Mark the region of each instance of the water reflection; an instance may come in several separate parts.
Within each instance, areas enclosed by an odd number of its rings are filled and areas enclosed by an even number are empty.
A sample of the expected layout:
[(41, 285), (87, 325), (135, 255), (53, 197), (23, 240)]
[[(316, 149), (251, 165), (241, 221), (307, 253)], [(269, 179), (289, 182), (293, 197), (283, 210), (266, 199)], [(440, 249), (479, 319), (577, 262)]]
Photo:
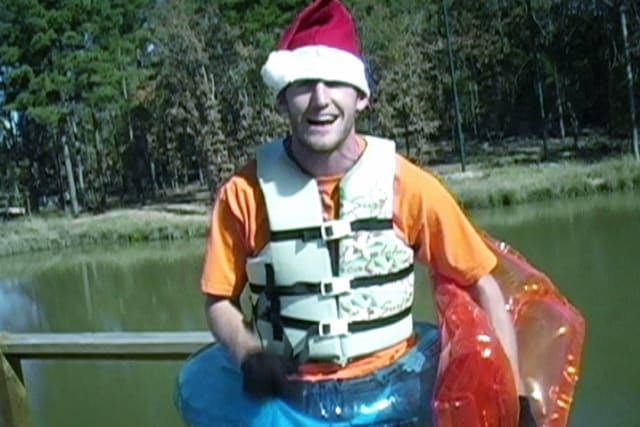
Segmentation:
[[(83, 331), (135, 331), (205, 329), (198, 287), (202, 242), (179, 242), (174, 244), (162, 243), (140, 246), (96, 248), (89, 251), (69, 251), (58, 254), (37, 254), (0, 260), (0, 276), (11, 277), (9, 284), (1, 288), (6, 292), (38, 302), (39, 306), (34, 309), (41, 321), (26, 323), (18, 330), (12, 324), (2, 321), (0, 328), (11, 330), (53, 331), (60, 332)], [(7, 303), (3, 317), (9, 319), (18, 318), (26, 312), (22, 306)]]
[(36, 300), (32, 295), (28, 294), (17, 279), (0, 278), (0, 330), (6, 330), (19, 332), (35, 330), (39, 330), (43, 327), (42, 319)]

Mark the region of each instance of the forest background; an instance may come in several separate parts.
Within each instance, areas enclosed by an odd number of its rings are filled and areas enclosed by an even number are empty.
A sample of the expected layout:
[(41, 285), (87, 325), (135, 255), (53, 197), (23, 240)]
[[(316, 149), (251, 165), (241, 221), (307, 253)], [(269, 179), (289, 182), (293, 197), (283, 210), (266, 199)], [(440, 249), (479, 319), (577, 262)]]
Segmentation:
[[(98, 213), (116, 207), (144, 204), (189, 188), (201, 189), (207, 199), (230, 173), (249, 159), (258, 144), (288, 131), (285, 119), (276, 112), (273, 96), (261, 81), (260, 70), (283, 28), (306, 2), (302, 0), (0, 0), (0, 207), (18, 206), (27, 213), (54, 211)], [(363, 50), (378, 82), (370, 109), (359, 118), (359, 131), (394, 138), (402, 152), (421, 165), (461, 164), (480, 157), (494, 166), (528, 161), (539, 162), (574, 159), (598, 162), (605, 157), (627, 153), (638, 158), (636, 113), (640, 44), (640, 9), (637, 2), (613, 0), (346, 0), (357, 19)]]

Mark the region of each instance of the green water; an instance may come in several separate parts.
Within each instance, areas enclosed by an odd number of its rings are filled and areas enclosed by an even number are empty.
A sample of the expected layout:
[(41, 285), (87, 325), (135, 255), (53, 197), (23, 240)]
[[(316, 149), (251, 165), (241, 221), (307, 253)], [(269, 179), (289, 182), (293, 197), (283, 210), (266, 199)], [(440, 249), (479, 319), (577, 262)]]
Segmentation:
[[(515, 247), (535, 265), (552, 277), (565, 294), (581, 310), (587, 321), (587, 335), (581, 376), (572, 413), (571, 426), (640, 426), (640, 416), (635, 409), (640, 403), (640, 368), (635, 361), (640, 345), (635, 332), (640, 321), (640, 295), (634, 286), (640, 279), (640, 194), (623, 194), (595, 198), (527, 206), (515, 209), (472, 212), (472, 216), (478, 225)], [(108, 247), (57, 253), (48, 253), (0, 259), (0, 328), (15, 331), (128, 331), (201, 330), (206, 328), (198, 286), (203, 240), (128, 247)], [(176, 362), (157, 362), (36, 361), (25, 363), (24, 370), (28, 393), (36, 427), (113, 427), (173, 427), (181, 425), (172, 403), (173, 384), (180, 364)], [(417, 317), (425, 319), (432, 318), (428, 289), (417, 289)]]

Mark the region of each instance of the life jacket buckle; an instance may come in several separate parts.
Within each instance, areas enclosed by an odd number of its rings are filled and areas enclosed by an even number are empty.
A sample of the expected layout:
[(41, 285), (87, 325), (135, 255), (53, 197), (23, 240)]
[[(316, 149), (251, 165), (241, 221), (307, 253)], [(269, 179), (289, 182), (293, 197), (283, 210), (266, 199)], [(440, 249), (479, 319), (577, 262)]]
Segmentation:
[(349, 293), (351, 290), (351, 278), (345, 277), (333, 277), (326, 280), (321, 281), (320, 286), (320, 291), (321, 295), (326, 296), (331, 296)]
[(347, 220), (333, 220), (324, 222), (320, 227), (321, 237), (326, 241), (339, 239), (347, 236), (352, 235), (353, 231), (351, 226), (351, 222)]
[(318, 335), (322, 337), (337, 336), (342, 336), (349, 335), (349, 322), (345, 319), (327, 319), (319, 321), (318, 330)]

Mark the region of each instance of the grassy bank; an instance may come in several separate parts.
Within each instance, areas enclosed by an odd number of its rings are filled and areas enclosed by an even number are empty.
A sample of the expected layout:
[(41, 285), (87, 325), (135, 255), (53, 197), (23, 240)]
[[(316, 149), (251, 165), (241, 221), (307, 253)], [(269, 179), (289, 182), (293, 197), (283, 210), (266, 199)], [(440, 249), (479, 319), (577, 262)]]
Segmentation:
[[(496, 168), (473, 164), (466, 173), (455, 172), (458, 167), (438, 167), (434, 168), (455, 194), (466, 209), (471, 209), (517, 205), (538, 201), (578, 197), (598, 193), (640, 190), (640, 164), (628, 156), (590, 164), (574, 162), (519, 166), (515, 165)], [(142, 209), (120, 209), (97, 215), (84, 215), (76, 219), (68, 217), (48, 218), (34, 217), (0, 223), (0, 256), (36, 251), (108, 243), (124, 243), (144, 241), (183, 239), (193, 237), (202, 238), (206, 231), (208, 206), (199, 202), (191, 205), (180, 206), (164, 205), (149, 206)]]
[(557, 163), (545, 163), (537, 165), (518, 166), (514, 165), (497, 168), (476, 167), (465, 173), (441, 174), (446, 183), (457, 196), (462, 205), (468, 209), (486, 208), (517, 205), (539, 201), (580, 197), (598, 193), (627, 191), (640, 189), (640, 164), (631, 157), (622, 157), (589, 164), (575, 162)]
[(199, 238), (205, 235), (207, 223), (206, 207), (202, 207), (202, 213), (179, 214), (153, 209), (120, 209), (97, 215), (85, 215), (75, 219), (70, 217), (46, 218), (32, 217), (0, 224), (0, 256), (43, 250), (50, 250), (107, 243), (129, 243), (133, 242), (183, 239), (197, 236)]

